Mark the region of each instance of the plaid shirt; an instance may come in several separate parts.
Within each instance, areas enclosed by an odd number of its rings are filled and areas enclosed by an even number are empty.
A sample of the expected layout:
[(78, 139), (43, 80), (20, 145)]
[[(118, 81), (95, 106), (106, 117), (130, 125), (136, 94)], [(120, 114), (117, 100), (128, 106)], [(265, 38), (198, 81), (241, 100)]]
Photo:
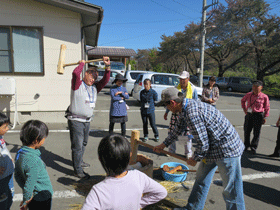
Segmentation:
[(227, 118), (218, 110), (212, 106), (208, 104), (201, 102), (197, 100), (187, 99), (189, 100), (184, 99), (182, 112), (179, 113), (179, 119), (176, 123), (175, 128), (168, 136), (163, 143), (168, 146), (174, 141), (175, 141), (178, 135), (185, 131), (185, 127), (188, 126), (192, 135), (193, 135), (197, 142), (196, 150), (194, 153), (194, 158), (197, 162), (205, 158), (207, 162), (214, 162), (223, 158), (234, 157), (241, 156), (244, 149), (244, 145), (237, 132)]

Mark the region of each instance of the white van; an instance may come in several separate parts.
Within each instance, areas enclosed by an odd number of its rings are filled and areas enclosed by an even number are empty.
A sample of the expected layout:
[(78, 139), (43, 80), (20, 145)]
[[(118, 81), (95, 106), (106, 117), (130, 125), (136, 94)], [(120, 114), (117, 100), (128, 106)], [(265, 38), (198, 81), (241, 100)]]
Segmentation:
[[(163, 90), (170, 87), (177, 87), (179, 83), (179, 78), (178, 80), (179, 75), (175, 74), (166, 73), (148, 72), (150, 73), (143, 73), (138, 75), (134, 84), (133, 94), (133, 98), (139, 101), (140, 101), (140, 91), (144, 89), (144, 80), (146, 79), (150, 79), (151, 81), (151, 87), (157, 92), (158, 96), (158, 103), (161, 99), (161, 95), (162, 91)], [(197, 87), (190, 82), (192, 87), (196, 89), (197, 91), (198, 96), (201, 97), (202, 93), (202, 88), (198, 87)]]
[(142, 73), (146, 73), (149, 71), (137, 70), (127, 70), (125, 73), (124, 77), (127, 79), (127, 83), (126, 81), (123, 85), (127, 89), (128, 93), (132, 95), (133, 93), (134, 84), (138, 75)]

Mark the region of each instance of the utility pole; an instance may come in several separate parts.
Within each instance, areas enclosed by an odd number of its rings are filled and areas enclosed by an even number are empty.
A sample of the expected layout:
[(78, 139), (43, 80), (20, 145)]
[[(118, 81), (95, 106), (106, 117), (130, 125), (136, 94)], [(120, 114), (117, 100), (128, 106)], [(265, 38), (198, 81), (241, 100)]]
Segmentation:
[(203, 87), (203, 79), (204, 61), (204, 57), (205, 45), (206, 27), (206, 13), (208, 8), (214, 5), (218, 4), (218, 0), (214, 1), (212, 0), (212, 4), (207, 6), (207, 0), (203, 0), (202, 16), (201, 31), (201, 44), (200, 57), (200, 61), (199, 78), (199, 87)]
[(199, 81), (199, 87), (203, 87), (203, 76), (204, 60), (205, 41), (206, 29), (206, 13), (207, 7), (206, 9), (207, 1), (208, 0), (203, 0), (202, 16), (201, 31), (201, 43), (200, 60), (200, 64)]

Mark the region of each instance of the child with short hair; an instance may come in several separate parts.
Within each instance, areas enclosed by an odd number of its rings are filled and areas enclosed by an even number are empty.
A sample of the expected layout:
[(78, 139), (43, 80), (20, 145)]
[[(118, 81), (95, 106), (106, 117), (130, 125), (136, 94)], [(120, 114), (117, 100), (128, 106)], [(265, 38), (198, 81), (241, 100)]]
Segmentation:
[(151, 80), (149, 79), (145, 79), (144, 82), (144, 88), (146, 89), (141, 90), (140, 94), (141, 110), (141, 115), (143, 124), (143, 128), (144, 136), (143, 142), (146, 142), (148, 139), (148, 120), (149, 120), (154, 134), (155, 140), (157, 143), (159, 140), (159, 135), (155, 122), (155, 103), (158, 99), (158, 95), (157, 95), (156, 91), (151, 88)]
[(163, 199), (167, 196), (167, 192), (164, 187), (143, 173), (137, 170), (127, 170), (131, 154), (131, 150), (130, 143), (121, 135), (114, 134), (104, 137), (101, 141), (98, 148), (98, 153), (99, 159), (103, 167), (107, 174), (107, 177), (101, 182), (93, 186), (84, 203), (82, 210), (93, 210), (91, 209), (100, 210), (110, 209), (131, 210), (137, 210), (146, 206), (157, 202)]
[(14, 190), (13, 177), (14, 169), (14, 165), (13, 160), (9, 151), (6, 146), (6, 143), (2, 136), (9, 130), (10, 119), (5, 115), (6, 114), (0, 113), (0, 209), (7, 210), (9, 210), (12, 204), (13, 200)]
[(39, 149), (44, 143), (48, 135), (48, 128), (46, 124), (38, 120), (30, 120), (25, 123), (21, 129), (20, 134), (20, 139), (23, 145), (19, 151), (17, 152), (15, 166), (15, 178), (18, 184), (23, 190), (23, 200), (21, 203), (21, 208), (24, 209), (35, 210), (50, 210), (51, 206), (53, 190), (51, 182), (48, 173), (46, 169), (46, 165), (40, 157), (41, 153)]

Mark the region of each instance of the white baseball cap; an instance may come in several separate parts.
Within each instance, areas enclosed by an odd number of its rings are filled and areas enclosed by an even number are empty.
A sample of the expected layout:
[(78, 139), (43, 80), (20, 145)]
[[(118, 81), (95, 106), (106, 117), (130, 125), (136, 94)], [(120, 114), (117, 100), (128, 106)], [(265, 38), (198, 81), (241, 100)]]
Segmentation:
[(189, 74), (187, 71), (182, 71), (182, 72), (178, 78), (181, 79), (185, 79), (189, 78), (190, 75)]

